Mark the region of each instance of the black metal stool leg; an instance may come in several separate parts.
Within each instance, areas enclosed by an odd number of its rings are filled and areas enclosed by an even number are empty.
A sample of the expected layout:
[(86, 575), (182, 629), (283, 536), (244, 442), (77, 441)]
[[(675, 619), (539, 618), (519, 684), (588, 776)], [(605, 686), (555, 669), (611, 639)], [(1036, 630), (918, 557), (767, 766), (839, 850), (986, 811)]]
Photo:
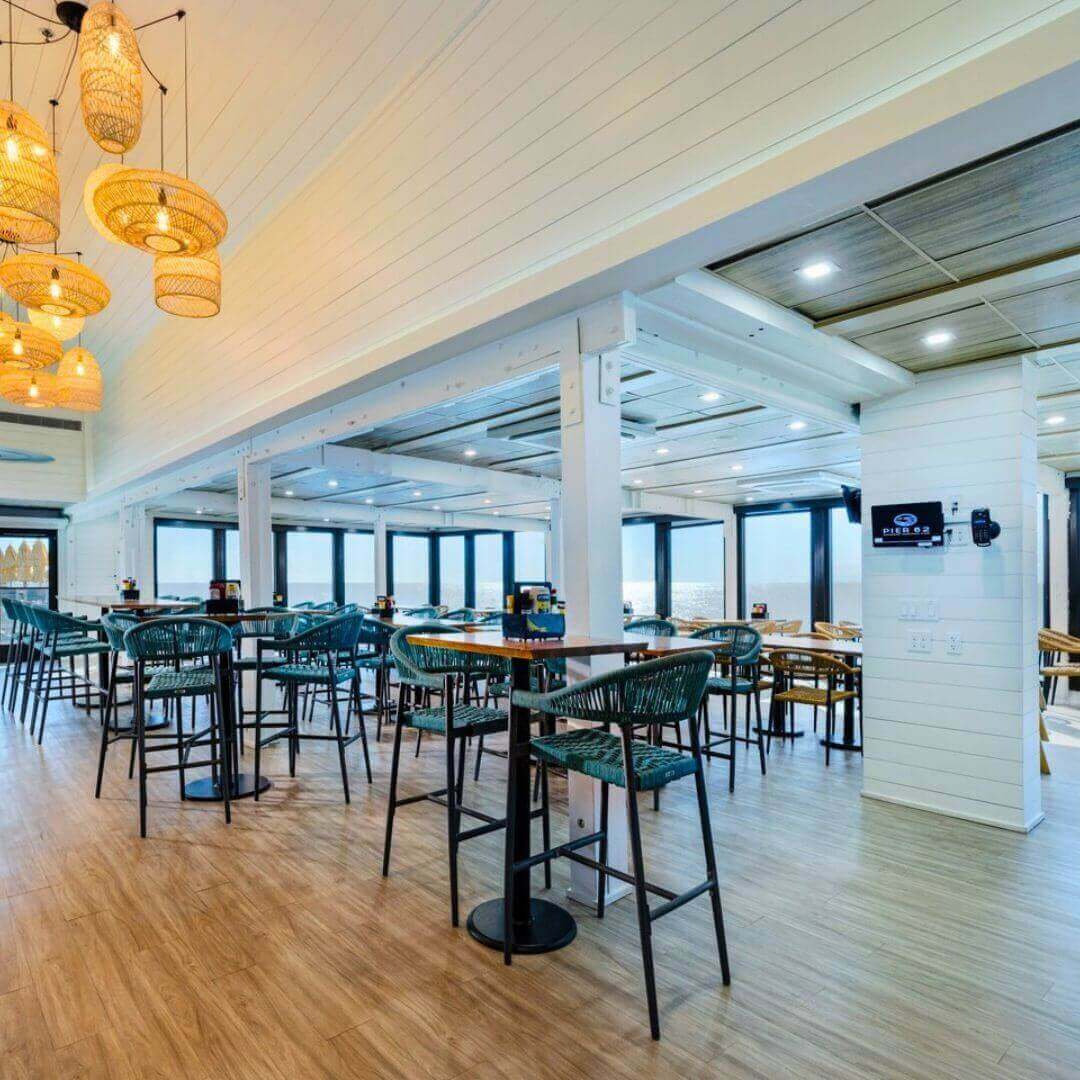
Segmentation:
[(404, 728), (402, 717), (404, 713), (404, 686), (402, 686), (399, 703), (398, 722), (395, 726), (390, 778), (390, 785), (383, 855), (382, 874), (385, 878), (389, 873), (394, 818), (396, 809), (398, 773), (400, 762), (401, 741)]

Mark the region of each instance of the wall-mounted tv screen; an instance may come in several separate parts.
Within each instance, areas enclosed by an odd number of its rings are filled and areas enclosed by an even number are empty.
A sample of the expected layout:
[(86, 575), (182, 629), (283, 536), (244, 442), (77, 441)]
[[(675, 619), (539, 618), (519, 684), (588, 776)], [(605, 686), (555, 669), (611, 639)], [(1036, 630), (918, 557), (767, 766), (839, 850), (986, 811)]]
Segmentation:
[(848, 521), (853, 524), (861, 524), (861, 489), (850, 487), (845, 485), (841, 487), (843, 501), (847, 514)]
[(923, 502), (898, 504), (872, 507), (872, 541), (874, 547), (937, 547), (943, 545), (944, 522), (941, 502)]

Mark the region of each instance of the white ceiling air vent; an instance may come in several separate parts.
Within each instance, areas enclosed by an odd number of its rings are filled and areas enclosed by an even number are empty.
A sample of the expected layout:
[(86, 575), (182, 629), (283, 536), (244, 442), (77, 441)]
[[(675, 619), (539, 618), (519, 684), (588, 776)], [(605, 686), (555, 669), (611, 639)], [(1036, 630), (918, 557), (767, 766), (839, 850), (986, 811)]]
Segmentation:
[(783, 472), (756, 478), (748, 478), (737, 481), (737, 487), (743, 490), (785, 498), (816, 495), (832, 492), (839, 492), (842, 485), (858, 486), (859, 481), (851, 477), (823, 470)]
[[(490, 425), (485, 433), (488, 438), (503, 439), (558, 452), (561, 448), (561, 436), (560, 415), (557, 411), (529, 419), (503, 424)], [(620, 425), (622, 440), (630, 442), (644, 438), (654, 437), (656, 433), (655, 424), (630, 419), (624, 415)]]

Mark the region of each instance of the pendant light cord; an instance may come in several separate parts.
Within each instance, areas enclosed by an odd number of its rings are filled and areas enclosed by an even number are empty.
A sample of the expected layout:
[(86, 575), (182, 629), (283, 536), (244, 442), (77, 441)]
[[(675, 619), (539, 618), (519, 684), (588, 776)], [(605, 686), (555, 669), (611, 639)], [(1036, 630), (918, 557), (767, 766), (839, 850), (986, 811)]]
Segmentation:
[(13, 11), (14, 10), (12, 0), (8, 0), (8, 24), (9, 46), (9, 100), (14, 102), (15, 98), (14, 89), (14, 52)]
[[(189, 65), (188, 42), (188, 25), (185, 19), (183, 23), (184, 33), (184, 144), (185, 178), (190, 180), (189, 159)], [(178, 17), (183, 20), (183, 11)]]
[(168, 90), (163, 84), (159, 84), (160, 96), (159, 94), (160, 133), (160, 169), (164, 172), (165, 129), (165, 96)]

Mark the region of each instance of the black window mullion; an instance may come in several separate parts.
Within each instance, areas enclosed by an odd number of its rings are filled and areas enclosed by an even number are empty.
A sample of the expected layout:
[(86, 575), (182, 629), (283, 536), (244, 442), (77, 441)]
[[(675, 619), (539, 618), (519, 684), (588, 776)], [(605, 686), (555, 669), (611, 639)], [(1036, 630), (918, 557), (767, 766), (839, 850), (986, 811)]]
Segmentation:
[(664, 618), (669, 617), (672, 609), (671, 586), (671, 522), (658, 522), (654, 529), (654, 557), (656, 613)]
[(393, 532), (387, 529), (386, 536), (386, 549), (385, 553), (386, 569), (386, 596), (394, 596), (393, 569)]
[(344, 530), (335, 528), (331, 533), (332, 537), (332, 594), (335, 604), (340, 605), (345, 603)]
[(476, 577), (475, 554), (475, 536), (472, 532), (465, 535), (465, 565), (464, 569), (465, 587), (465, 606), (469, 608), (476, 607)]
[(274, 572), (275, 584), (274, 589), (275, 595), (280, 596), (283, 603), (288, 604), (287, 583), (287, 530), (282, 527), (273, 527), (274, 545)]
[(830, 508), (823, 506), (818, 506), (811, 510), (811, 536), (811, 626), (803, 629), (810, 631), (817, 621), (831, 621), (831, 531)]
[(441, 565), (438, 538), (438, 534), (432, 532), (428, 535), (429, 589), (429, 605), (438, 606), (440, 602), (441, 580)]
[(503, 572), (502, 602), (506, 602), (504, 598), (514, 591), (515, 574), (515, 561), (514, 532), (502, 532)]
[(226, 530), (225, 526), (213, 527), (213, 570), (214, 578), (220, 580), (226, 580)]

